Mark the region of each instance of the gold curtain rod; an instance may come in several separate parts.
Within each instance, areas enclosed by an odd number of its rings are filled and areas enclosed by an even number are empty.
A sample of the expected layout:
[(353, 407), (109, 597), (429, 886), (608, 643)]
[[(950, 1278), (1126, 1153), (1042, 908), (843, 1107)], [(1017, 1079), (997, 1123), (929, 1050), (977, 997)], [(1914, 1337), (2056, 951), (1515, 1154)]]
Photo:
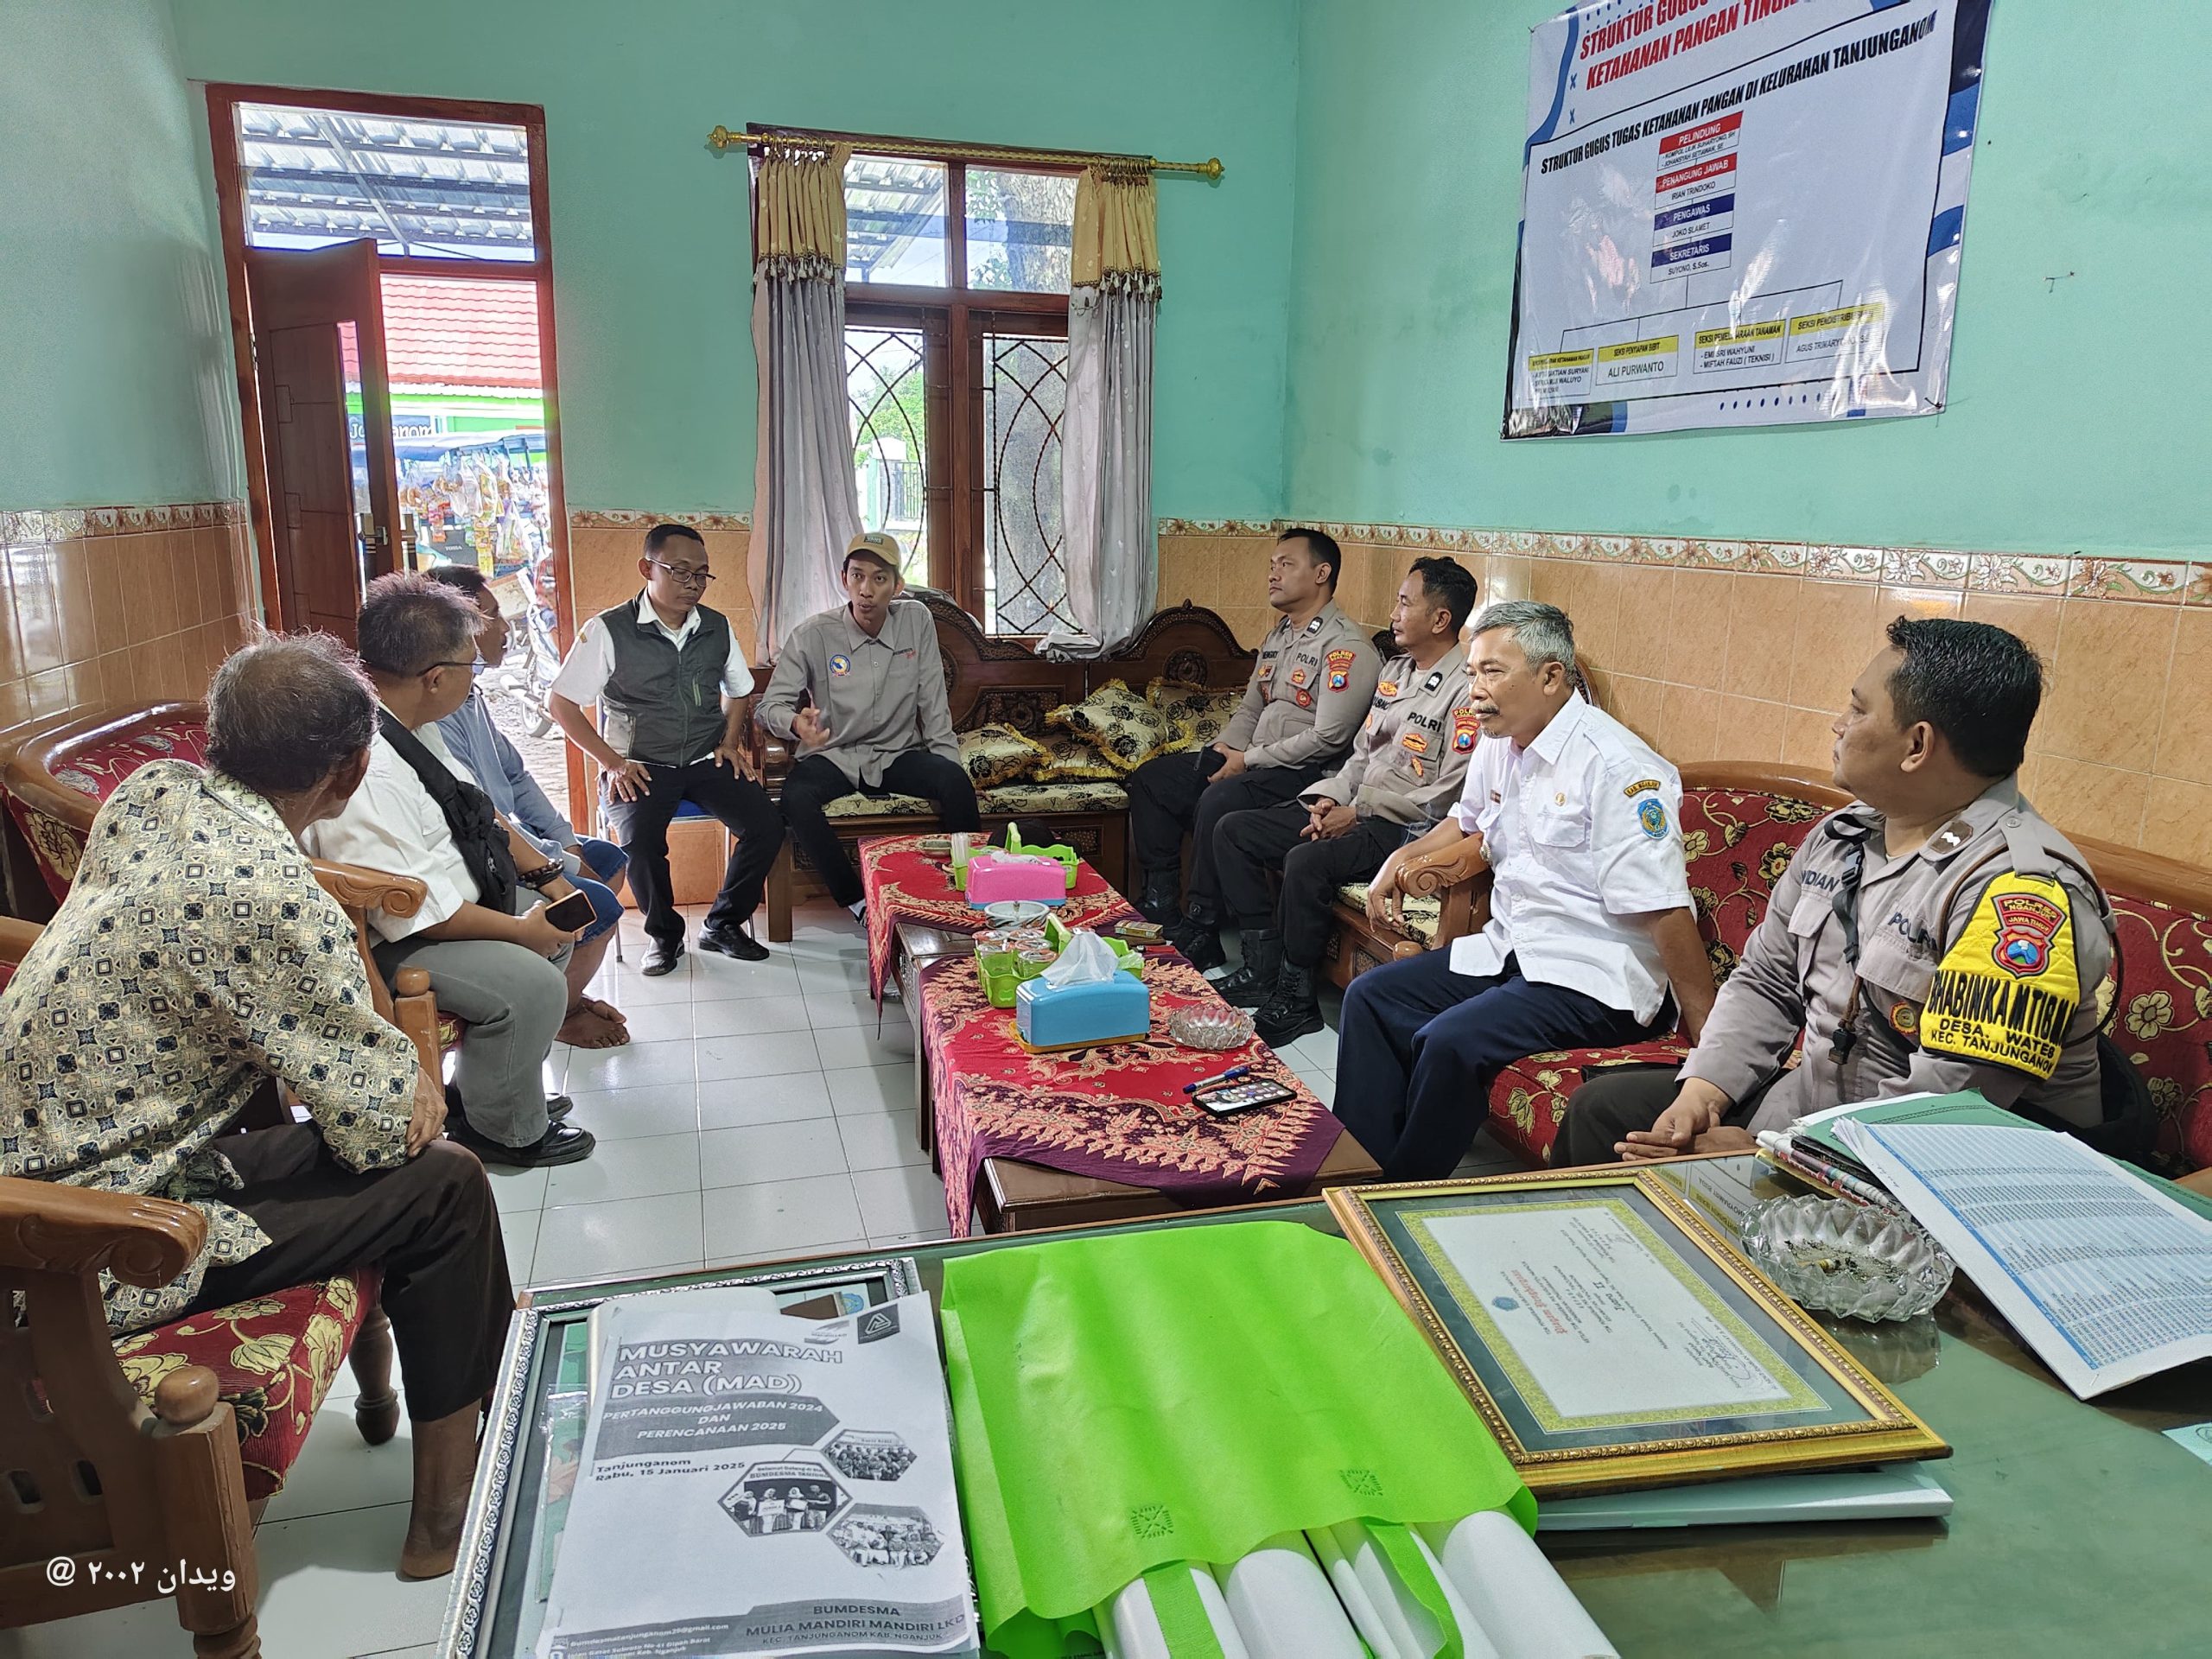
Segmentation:
[(842, 135), (832, 137), (801, 132), (736, 133), (720, 124), (708, 136), (709, 147), (720, 152), (734, 148), (758, 150), (776, 147), (825, 147), (835, 143), (849, 143), (858, 150), (874, 150), (885, 154), (989, 162), (1010, 162), (1060, 167), (1082, 166), (1144, 169), (1154, 173), (1184, 173), (1217, 181), (1223, 175), (1223, 164), (1217, 156), (1203, 162), (1164, 162), (1151, 156), (1084, 153), (988, 145), (887, 139), (875, 141)]

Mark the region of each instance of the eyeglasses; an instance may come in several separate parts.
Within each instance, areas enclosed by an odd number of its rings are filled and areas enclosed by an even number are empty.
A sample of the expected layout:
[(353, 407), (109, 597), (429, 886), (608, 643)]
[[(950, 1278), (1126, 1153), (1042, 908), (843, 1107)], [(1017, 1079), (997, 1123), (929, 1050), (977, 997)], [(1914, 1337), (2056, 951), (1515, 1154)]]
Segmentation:
[(658, 560), (648, 560), (651, 563), (667, 573), (671, 579), (680, 584), (702, 586), (715, 579), (711, 569), (674, 565)]

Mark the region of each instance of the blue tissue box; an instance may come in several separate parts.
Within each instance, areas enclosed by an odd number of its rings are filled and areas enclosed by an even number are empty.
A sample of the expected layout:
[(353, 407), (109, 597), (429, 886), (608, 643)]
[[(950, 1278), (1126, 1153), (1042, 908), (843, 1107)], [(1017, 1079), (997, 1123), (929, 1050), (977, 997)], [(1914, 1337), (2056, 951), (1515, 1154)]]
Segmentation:
[(1037, 977), (1020, 982), (1014, 998), (1017, 1032), (1021, 1040), (1031, 1048), (1051, 1049), (1142, 1038), (1150, 1034), (1149, 990), (1140, 979), (1118, 971), (1109, 982), (1080, 984), (1055, 988)]

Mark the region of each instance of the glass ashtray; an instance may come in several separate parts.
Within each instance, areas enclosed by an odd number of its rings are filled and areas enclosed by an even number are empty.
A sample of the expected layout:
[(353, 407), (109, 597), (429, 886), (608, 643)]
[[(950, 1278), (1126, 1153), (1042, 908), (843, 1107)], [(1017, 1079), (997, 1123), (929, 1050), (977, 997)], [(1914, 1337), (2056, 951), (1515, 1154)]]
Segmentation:
[(1950, 1286), (1955, 1268), (1951, 1257), (1909, 1216), (1842, 1199), (1802, 1196), (1768, 1201), (1745, 1217), (1740, 1243), (1750, 1259), (1802, 1307), (1869, 1321), (1910, 1319), (1931, 1309)]
[(1167, 1018), (1167, 1034), (1178, 1045), (1196, 1049), (1218, 1052), (1241, 1048), (1253, 1039), (1255, 1027), (1253, 1015), (1247, 1010), (1224, 1004), (1210, 1006), (1203, 1005), (1176, 1008)]

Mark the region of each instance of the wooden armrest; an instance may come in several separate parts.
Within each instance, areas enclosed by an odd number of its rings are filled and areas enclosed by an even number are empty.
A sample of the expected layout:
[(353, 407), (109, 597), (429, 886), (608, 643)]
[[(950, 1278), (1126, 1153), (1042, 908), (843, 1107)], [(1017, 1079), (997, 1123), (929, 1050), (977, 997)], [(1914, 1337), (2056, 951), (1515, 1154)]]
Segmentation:
[(756, 725), (755, 731), (760, 742), (755, 755), (762, 768), (764, 776), (786, 776), (794, 762), (793, 747), (785, 741), (769, 734)]
[(1486, 884), (1491, 872), (1481, 855), (1480, 843), (1471, 836), (1444, 849), (1407, 861), (1401, 868), (1400, 886), (1408, 895), (1425, 898), (1436, 897), (1454, 886), (1479, 880)]
[(393, 916), (406, 917), (415, 914), (427, 896), (427, 885), (419, 879), (394, 874), (351, 864), (315, 860), (312, 866), (318, 881), (342, 906), (353, 910), (380, 910)]
[(41, 925), (12, 918), (0, 918), (0, 961), (19, 963), (42, 932)]
[(207, 1223), (199, 1211), (183, 1204), (48, 1181), (0, 1177), (0, 1267), (41, 1272), (87, 1274), (104, 1268), (123, 1281), (149, 1289), (169, 1282), (197, 1256), (206, 1240)]

